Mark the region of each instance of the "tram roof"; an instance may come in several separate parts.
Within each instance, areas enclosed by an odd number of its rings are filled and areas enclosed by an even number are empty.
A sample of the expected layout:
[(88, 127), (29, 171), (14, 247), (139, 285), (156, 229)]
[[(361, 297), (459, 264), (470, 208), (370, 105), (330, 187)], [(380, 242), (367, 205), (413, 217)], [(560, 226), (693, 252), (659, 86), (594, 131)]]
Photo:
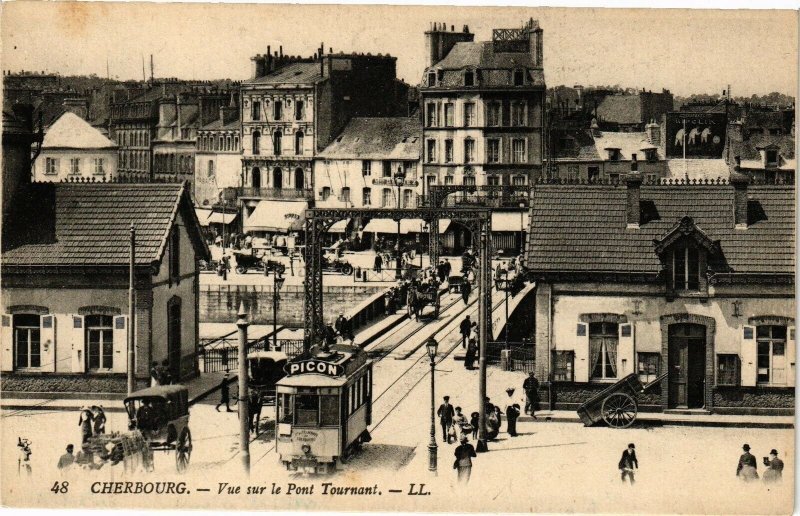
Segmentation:
[(256, 351), (247, 354), (247, 359), (270, 359), (274, 361), (288, 360), (288, 356), (286, 353), (278, 351)]

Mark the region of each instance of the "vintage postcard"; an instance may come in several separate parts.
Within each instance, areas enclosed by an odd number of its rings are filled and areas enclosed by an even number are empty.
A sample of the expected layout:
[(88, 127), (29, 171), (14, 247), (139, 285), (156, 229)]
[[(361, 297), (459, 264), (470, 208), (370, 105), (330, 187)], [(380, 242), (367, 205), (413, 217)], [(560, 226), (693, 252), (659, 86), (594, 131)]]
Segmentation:
[(344, 5), (13, 2), (2, 5), (2, 248), (0, 266), (0, 505), (21, 508), (109, 508), (375, 512), (786, 514), (794, 509), (796, 345), (796, 127), (798, 16), (797, 11)]

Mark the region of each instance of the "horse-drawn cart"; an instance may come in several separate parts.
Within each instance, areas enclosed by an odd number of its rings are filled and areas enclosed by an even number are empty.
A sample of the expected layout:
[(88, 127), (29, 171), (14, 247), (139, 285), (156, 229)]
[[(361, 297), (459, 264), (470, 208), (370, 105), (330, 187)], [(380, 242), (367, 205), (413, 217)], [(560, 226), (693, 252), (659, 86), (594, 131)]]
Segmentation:
[(636, 374), (632, 373), (606, 388), (579, 406), (577, 410), (579, 417), (585, 426), (591, 426), (603, 420), (608, 426), (615, 428), (627, 428), (635, 421), (638, 411), (637, 396), (665, 379), (667, 372), (661, 375), (650, 383), (643, 385)]
[(440, 311), (440, 300), (438, 284), (434, 283), (432, 284), (423, 284), (410, 287), (415, 289), (415, 299), (414, 306), (407, 306), (409, 317), (413, 314), (420, 318), (423, 314), (423, 310), (427, 305), (433, 309), (432, 318), (438, 318)]

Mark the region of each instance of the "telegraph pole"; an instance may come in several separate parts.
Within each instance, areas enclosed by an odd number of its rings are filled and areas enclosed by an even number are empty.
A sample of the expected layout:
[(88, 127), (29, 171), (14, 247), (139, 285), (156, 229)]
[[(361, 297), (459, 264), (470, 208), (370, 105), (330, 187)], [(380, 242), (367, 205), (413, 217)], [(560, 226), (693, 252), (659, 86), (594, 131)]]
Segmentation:
[(135, 391), (135, 244), (135, 227), (131, 223), (130, 230), (130, 252), (129, 275), (129, 293), (128, 300), (129, 304), (128, 325), (127, 362), (127, 391), (128, 395)]
[(476, 448), (476, 452), (484, 452), (488, 451), (486, 439), (486, 361), (488, 330), (487, 298), (491, 300), (491, 294), (487, 290), (488, 284), (486, 272), (489, 268), (488, 262), (489, 258), (488, 253), (489, 248), (487, 230), (488, 222), (483, 220), (480, 224), (480, 245), (479, 270), (478, 278), (479, 286), (478, 308), (479, 316), (479, 419), (478, 440)]

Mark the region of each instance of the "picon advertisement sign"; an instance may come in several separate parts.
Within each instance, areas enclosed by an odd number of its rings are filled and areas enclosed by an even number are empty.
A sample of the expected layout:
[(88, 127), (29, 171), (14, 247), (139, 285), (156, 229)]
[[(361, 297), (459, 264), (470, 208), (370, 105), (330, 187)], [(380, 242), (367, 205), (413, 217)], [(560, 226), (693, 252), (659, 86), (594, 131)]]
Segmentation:
[(726, 125), (726, 113), (711, 113), (677, 112), (666, 114), (666, 138), (665, 142), (667, 158), (699, 158), (722, 158), (725, 143)]

